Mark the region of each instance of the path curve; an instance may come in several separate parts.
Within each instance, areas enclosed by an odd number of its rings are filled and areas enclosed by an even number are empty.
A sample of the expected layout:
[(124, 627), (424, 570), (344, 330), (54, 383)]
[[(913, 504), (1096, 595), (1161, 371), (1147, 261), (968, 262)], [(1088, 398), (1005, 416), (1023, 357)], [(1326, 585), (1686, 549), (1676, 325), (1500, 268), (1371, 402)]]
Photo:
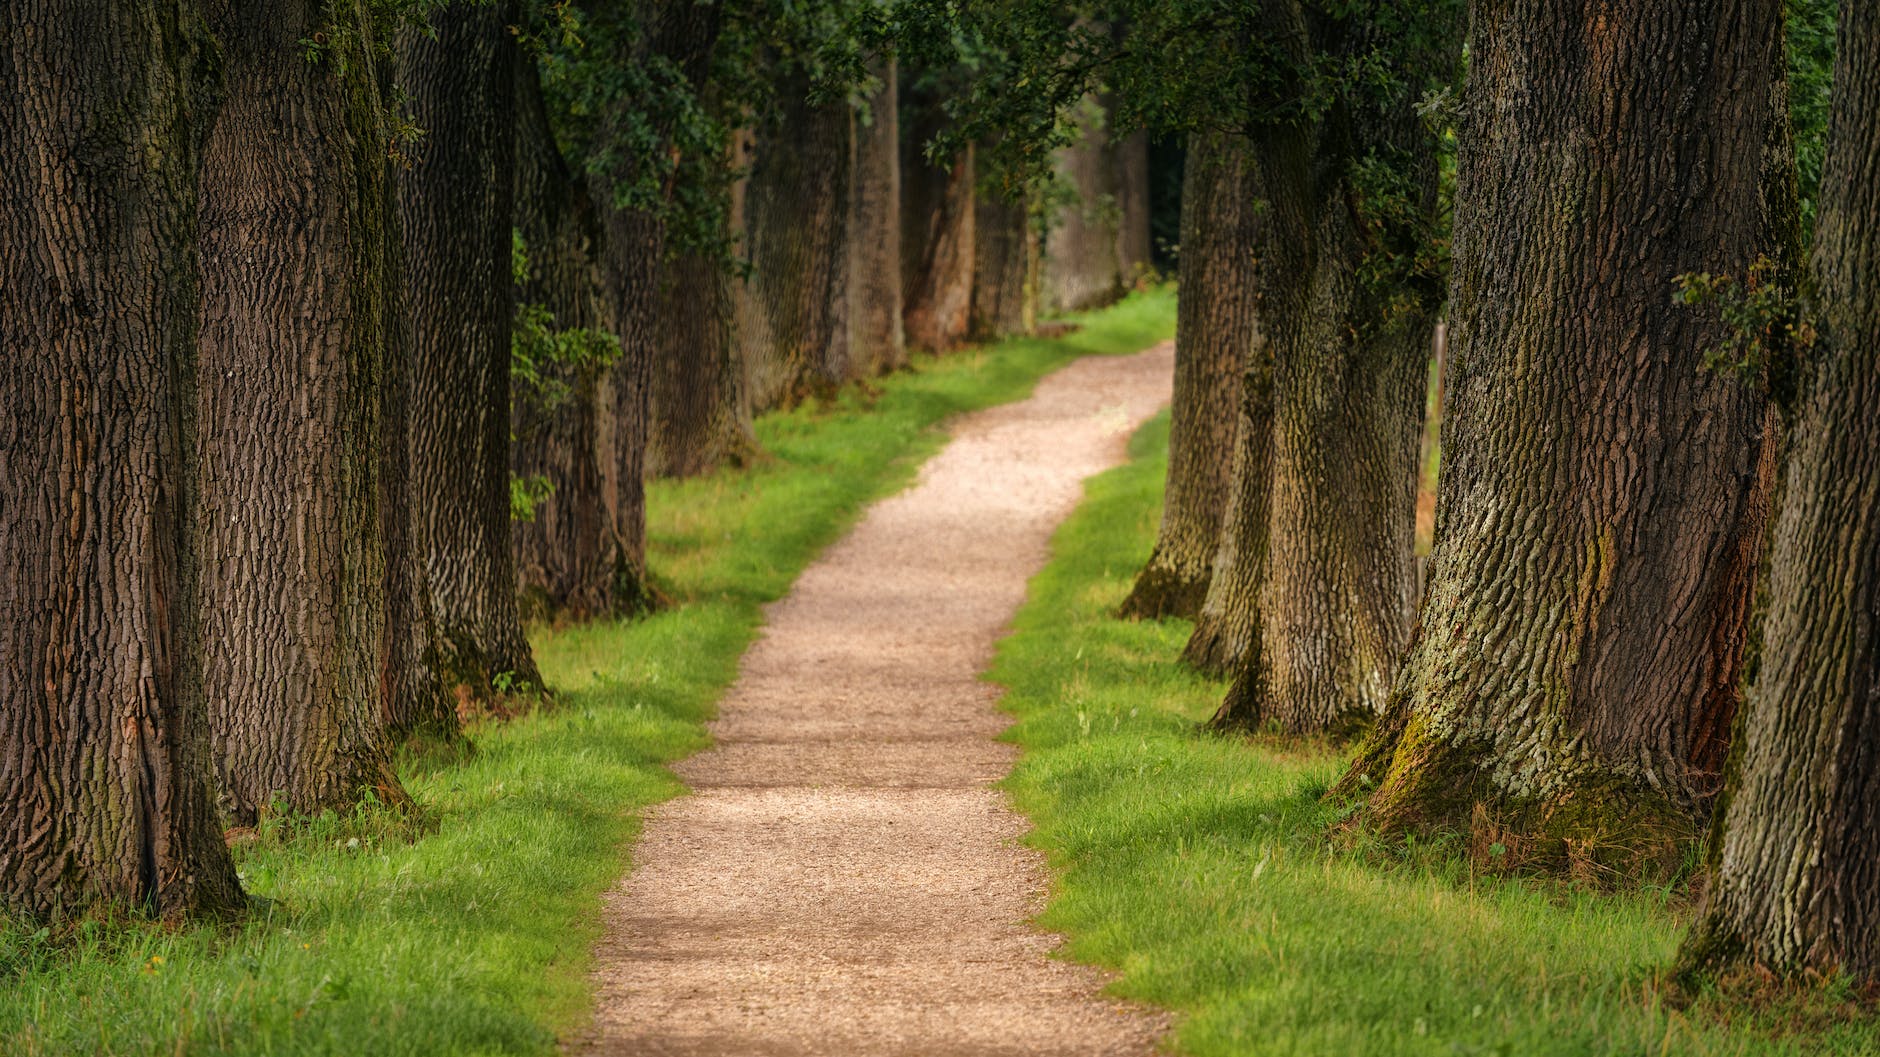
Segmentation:
[(1127, 435), (1170, 398), (1172, 345), (1127, 357), (1086, 357), (1044, 378), (1031, 398), (963, 417), (909, 490), (873, 505), (855, 529), (806, 570), (787, 597), (774, 605), (712, 727), (717, 745), (676, 768), (695, 792), (650, 811), (627, 879), (608, 895), (596, 970), (597, 1022), (576, 1051), (606, 1057), (794, 1055), (1135, 1055), (1149, 1053), (1165, 1024), (1143, 1010), (1100, 996), (1101, 974), (1047, 957), (1059, 940), (1025, 924), (1042, 907), (1047, 879), (1040, 856), (1017, 843), (1027, 826), (990, 784), (1009, 772), (1016, 749), (993, 739), (1010, 721), (996, 710), (997, 689), (978, 678), (1046, 555), (1049, 535), (1080, 499), (1083, 479), (1124, 460)]

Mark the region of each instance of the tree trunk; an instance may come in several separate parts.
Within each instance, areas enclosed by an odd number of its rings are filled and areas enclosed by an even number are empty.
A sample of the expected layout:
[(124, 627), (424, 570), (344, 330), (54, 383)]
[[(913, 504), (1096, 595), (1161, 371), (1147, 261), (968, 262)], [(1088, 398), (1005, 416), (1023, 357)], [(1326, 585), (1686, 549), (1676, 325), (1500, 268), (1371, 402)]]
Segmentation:
[(1111, 154), (1116, 183), (1117, 253), (1121, 278), (1125, 285), (1132, 284), (1152, 266), (1151, 207), (1149, 164), (1149, 136), (1146, 129), (1140, 129), (1112, 144)]
[(1221, 711), (1248, 728), (1269, 727), (1294, 735), (1349, 734), (1380, 712), (1409, 634), (1416, 595), (1414, 544), (1416, 465), (1435, 284), (1374, 274), (1382, 256), (1375, 212), (1367, 212), (1348, 139), (1370, 157), (1390, 157), (1412, 197), (1406, 208), (1432, 219), (1437, 207), (1435, 148), (1405, 94), (1376, 114), (1354, 104), (1313, 130), (1284, 130), (1258, 144), (1263, 232), (1260, 325), (1274, 357), (1273, 447), (1267, 580), (1260, 588), (1258, 669), (1240, 671)]
[(742, 194), (744, 252), (752, 271), (740, 290), (736, 332), (747, 365), (753, 406), (758, 410), (792, 406), (809, 397), (830, 393), (848, 377), (846, 316), (848, 199), (851, 122), (847, 104), (841, 101), (814, 106), (806, 101), (808, 86), (801, 78), (792, 78), (778, 90), (777, 117), (756, 129), (753, 161)]
[(926, 160), (925, 147), (942, 128), (945, 118), (939, 100), (910, 90), (907, 111), (916, 117), (903, 140), (903, 223), (901, 237), (907, 342), (932, 351), (945, 350), (967, 339), (971, 325), (977, 245), (976, 223), (980, 208), (976, 194), (974, 152), (970, 145), (947, 164), (937, 165)]
[(1840, 14), (1829, 139), (1814, 252), (1819, 332), (1786, 462), (1763, 609), (1759, 671), (1750, 691), (1721, 811), (1705, 913), (1683, 952), (1687, 965), (1713, 969), (1741, 959), (1779, 973), (1842, 973), (1866, 988), (1880, 980), (1880, 643), (1880, 303), (1872, 282), (1880, 270), (1880, 118), (1880, 14), (1870, 4), (1843, 2)]
[(1239, 421), (1239, 398), (1255, 327), (1255, 267), (1258, 239), (1246, 141), (1239, 137), (1192, 135), (1184, 188), (1181, 268), (1170, 455), (1162, 521), (1152, 555), (1120, 610), (1124, 617), (1196, 616), (1206, 598), (1231, 487), (1230, 476)]
[(1117, 184), (1117, 169), (1108, 143), (1107, 112), (1095, 96), (1086, 98), (1075, 116), (1079, 137), (1069, 146), (1059, 149), (1056, 161), (1058, 187), (1067, 200), (1055, 212), (1044, 242), (1039, 288), (1039, 308), (1046, 313), (1078, 312), (1114, 301), (1122, 289)]
[(198, 150), (212, 99), (213, 46), (196, 5), (169, 0), (115, 0), (52, 4), (25, 0), (0, 25), (0, 353), (0, 585), (7, 603), (0, 624), (0, 906), (34, 917), (78, 914), (100, 903), (149, 908), (164, 916), (238, 911), (244, 900), (216, 819), (198, 630), (197, 560), (191, 514), (197, 483), (193, 459), (197, 308), (195, 242)]
[[(251, 825), (273, 803), (297, 815), (345, 809), (370, 792), (389, 802), (405, 799), (389, 761), (379, 681), (385, 646), (385, 574), (380, 527), (380, 394), (394, 290), (388, 280), (383, 213), (388, 149), (366, 14), (356, 5), (290, 0), (238, 4), (214, 0), (209, 23), (222, 45), (226, 95), (202, 155), (200, 212), (201, 289), (198, 532), (204, 669), (223, 811), (238, 824)], [(334, 43), (308, 62), (301, 42), (326, 30)]]
[[(544, 478), (552, 491), (535, 505), (532, 519), (513, 521), (511, 532), (522, 611), (527, 619), (588, 619), (611, 612), (619, 561), (615, 534), (603, 500), (598, 425), (601, 379), (610, 364), (586, 357), (575, 362), (536, 362), (541, 383), (515, 385), (510, 470), (521, 479)], [(515, 221), (529, 269), (516, 294), (525, 311), (545, 310), (549, 318), (519, 326), (517, 340), (527, 344), (535, 330), (587, 331), (593, 343), (618, 331), (600, 263), (600, 225), (583, 180), (570, 171), (554, 139), (536, 71), (530, 66), (519, 79)]]
[(853, 374), (876, 375), (899, 369), (907, 363), (907, 346), (903, 328), (903, 278), (901, 273), (902, 183), (898, 117), (899, 101), (895, 60), (890, 56), (873, 71), (883, 86), (865, 108), (852, 114), (853, 173), (850, 190), (848, 285), (848, 339)]
[[(612, 292), (623, 353), (606, 379), (601, 402), (602, 499), (612, 523), (616, 553), (613, 605), (616, 612), (629, 613), (651, 609), (657, 600), (648, 581), (645, 560), (645, 486), (648, 441), (652, 428), (655, 353), (661, 346), (661, 291), (666, 250), (665, 219), (660, 211), (620, 207), (616, 191), (642, 182), (647, 157), (635, 155), (644, 148), (631, 144), (621, 149), (626, 157), (621, 167), (591, 175), (592, 197), (602, 205), (606, 243), (606, 277)], [(675, 70), (695, 99), (701, 93), (721, 26), (723, 4), (637, 4), (648, 31), (640, 46), (646, 53), (620, 57), (621, 61), (652, 65), (654, 60)], [(651, 129), (657, 152), (672, 150), (672, 129), (663, 118), (656, 117)], [(608, 141), (632, 138), (617, 126), (618, 112), (602, 124)], [(668, 174), (657, 189), (662, 207), (671, 203), (674, 179)], [(624, 111), (631, 101), (616, 102)]]
[(1678, 856), (1714, 796), (1739, 682), (1752, 581), (1772, 475), (1762, 449), (1767, 403), (1751, 386), (1703, 367), (1705, 351), (1724, 343), (1719, 319), (1672, 304), (1672, 278), (1692, 271), (1743, 275), (1760, 255), (1777, 253), (1794, 213), (1770, 193), (1792, 181), (1782, 106), (1781, 0), (1698, 8), (1668, 0), (1633, 0), (1594, 7), (1583, 0), (1551, 0), (1518, 8), (1478, 4), (1473, 20), (1456, 211), (1449, 397), (1434, 554), (1419, 635), (1392, 695), (1391, 713), (1344, 783), (1347, 790), (1377, 784), (1362, 818), (1380, 830), (1469, 829), (1507, 865), (1650, 869)]
[(488, 700), (509, 686), (541, 687), (540, 677), (520, 621), (510, 537), (509, 438), (511, 331), (513, 321), (512, 240), (517, 69), (522, 54), (507, 30), (516, 20), (512, 3), (450, 6), (435, 13), (435, 35), (408, 30), (401, 41), (402, 75), (415, 123), (426, 131), (400, 192), (408, 310), (412, 327), (411, 486), (420, 526), (418, 536), (438, 634), (436, 646), (440, 674), (462, 699)]
[(1025, 203), (1007, 201), (995, 194), (975, 191), (972, 273), (968, 336), (981, 342), (1026, 331), (1032, 316), (1027, 303), (1033, 286), (1030, 271), (1030, 221)]
[(647, 453), (649, 472), (655, 476), (682, 477), (701, 475), (725, 463), (739, 464), (757, 450), (743, 365), (738, 356), (733, 332), (734, 284), (736, 280), (721, 263), (701, 251), (681, 251), (667, 266), (665, 281), (661, 284), (653, 418)]
[[(1253, 654), (1260, 642), (1260, 593), (1266, 578), (1271, 505), (1273, 441), (1273, 353), (1260, 332), (1256, 310), (1253, 319), (1251, 345), (1239, 393), (1238, 416), (1225, 519), (1220, 532), (1207, 592), (1183, 654), (1183, 661), (1203, 673), (1217, 677), (1258, 666), (1258, 657)], [(1211, 725), (1224, 729), (1237, 725), (1238, 717), (1230, 711), (1219, 714)], [(1251, 287), (1257, 286), (1257, 276), (1245, 273), (1235, 278)]]

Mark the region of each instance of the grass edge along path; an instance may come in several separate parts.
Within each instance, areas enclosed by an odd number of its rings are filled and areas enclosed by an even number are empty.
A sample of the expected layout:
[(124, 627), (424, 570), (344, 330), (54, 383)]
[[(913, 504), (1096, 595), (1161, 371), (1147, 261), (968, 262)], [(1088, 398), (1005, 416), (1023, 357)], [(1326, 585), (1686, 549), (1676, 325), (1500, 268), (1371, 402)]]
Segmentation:
[(1198, 731), (1225, 689), (1178, 664), (1188, 622), (1127, 622), (1112, 617), (1153, 544), (1166, 468), (1167, 412), (1132, 438), (1130, 463), (1087, 482), (1085, 501), (1054, 537), (1052, 561), (1036, 578), (988, 677), (1002, 686), (1022, 759), (1005, 785), (1053, 867), (1054, 890), (1039, 925), (1068, 936), (1065, 956), (1117, 970), (1116, 994), (1176, 1011), (1177, 1026), (1167, 1045), (1181, 1054), (1320, 1057), (1426, 1055), (1880, 1054), (1880, 1028), (1829, 987), (1802, 1005), (1764, 1008), (1705, 999), (1683, 1012), (1662, 1006), (1650, 981), (1668, 963), (1685, 923), (1686, 893), (1659, 889), (1604, 894), (1557, 883), (1483, 876), (1471, 871), (1457, 846), (1334, 849), (1320, 836), (1331, 815), (1318, 796), (1339, 773), (1343, 756), (1326, 750), (1288, 750)]
[(276, 901), (241, 927), (165, 929), (143, 923), (90, 921), (56, 932), (0, 923), (0, 1054), (420, 1055), (545, 1054), (588, 1017), (590, 950), (600, 931), (600, 896), (624, 873), (640, 810), (684, 791), (666, 765), (707, 745), (704, 727), (761, 621), (761, 606), (782, 596), (801, 569), (851, 524), (868, 502), (902, 487), (945, 437), (938, 427), (952, 415), (1024, 397), (1040, 377), (1082, 355), (1133, 353), (1173, 334), (1174, 292), (1164, 287), (1080, 318), (1084, 329), (1059, 339), (1018, 339), (916, 361), (919, 368), (844, 391), (829, 404), (762, 417), (756, 427), (766, 457), (753, 467), (649, 488), (649, 561), (676, 606), (636, 622), (607, 621), (532, 634), (539, 662), (558, 699), (553, 709), (473, 731), (474, 754), (406, 761), (401, 774), (433, 822), (415, 841), (384, 811), (270, 826), (237, 856), (249, 892)]

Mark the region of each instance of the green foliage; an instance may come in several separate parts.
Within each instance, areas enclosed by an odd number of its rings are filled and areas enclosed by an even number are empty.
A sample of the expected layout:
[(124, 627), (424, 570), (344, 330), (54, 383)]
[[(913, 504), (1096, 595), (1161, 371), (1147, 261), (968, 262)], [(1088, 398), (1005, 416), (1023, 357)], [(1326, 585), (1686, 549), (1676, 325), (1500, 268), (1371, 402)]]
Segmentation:
[(475, 750), (410, 753), (399, 764), (403, 785), (423, 806), (422, 825), (382, 808), (297, 822), (278, 818), (235, 850), (247, 889), (266, 901), (239, 926), (168, 928), (134, 920), (86, 920), (61, 931), (0, 921), (0, 1053), (30, 1055), (453, 1057), (556, 1054), (556, 1037), (579, 1028), (589, 1008), (589, 951), (599, 935), (600, 894), (623, 873), (640, 810), (683, 791), (665, 765), (706, 745), (705, 723), (761, 623), (763, 605), (778, 599), (806, 564), (855, 520), (866, 503), (905, 484), (943, 438), (934, 428), (955, 414), (1024, 396), (1040, 376), (1081, 354), (1131, 352), (1172, 334), (1173, 292), (1159, 289), (1086, 319), (1086, 329), (1059, 341), (1025, 340), (916, 361), (919, 368), (755, 424), (770, 457), (746, 469), (648, 485), (649, 562), (663, 587), (681, 603), (638, 619), (531, 632), (537, 661), (556, 690), (556, 707), (472, 729)]
[(1805, 231), (1812, 232), (1821, 177), (1825, 159), (1836, 30), (1835, 0), (1787, 0), (1786, 7), (1790, 86), (1789, 95), (1802, 218)]
[(1116, 994), (1174, 1010), (1173, 1053), (1202, 1057), (1333, 1054), (1360, 1057), (1715, 1055), (1871, 1054), (1880, 1051), (1880, 1025), (1832, 985), (1806, 998), (1748, 1007), (1705, 995), (1687, 1010), (1670, 1009), (1656, 984), (1690, 915), (1689, 892), (1664, 885), (1611, 894), (1559, 883), (1502, 878), (1474, 871), (1454, 841), (1330, 846), (1323, 835), (1336, 812), (1321, 796), (1344, 769), (1343, 754), (1322, 746), (1209, 735), (1198, 730), (1226, 688), (1179, 665), (1187, 621), (1124, 621), (1111, 617), (1154, 543), (1168, 451), (1165, 415), (1136, 435), (1131, 464), (1091, 481), (1084, 505), (1055, 537), (1052, 562), (1037, 578), (992, 671), (1017, 722), (1008, 735), (1024, 753), (1006, 788), (1037, 827), (1031, 839), (1055, 868), (1052, 899), (1039, 923), (1069, 936), (1068, 956), (1117, 970)]
[(1784, 394), (1798, 354), (1813, 346), (1817, 334), (1804, 302), (1804, 294), (1784, 280), (1784, 271), (1776, 261), (1764, 256), (1758, 258), (1743, 277), (1688, 272), (1675, 278), (1675, 301), (1686, 306), (1716, 306), (1725, 331), (1724, 343), (1705, 351), (1706, 368), (1729, 372)]

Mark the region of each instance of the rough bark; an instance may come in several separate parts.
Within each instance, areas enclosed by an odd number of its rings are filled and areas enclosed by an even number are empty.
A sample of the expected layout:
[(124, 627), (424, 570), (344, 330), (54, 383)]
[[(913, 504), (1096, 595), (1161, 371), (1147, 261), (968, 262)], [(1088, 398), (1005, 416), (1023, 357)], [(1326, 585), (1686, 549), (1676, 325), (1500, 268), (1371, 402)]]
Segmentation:
[(1263, 138), (1257, 149), (1263, 230), (1260, 324), (1274, 360), (1273, 445), (1267, 580), (1260, 586), (1260, 665), (1239, 672), (1221, 711), (1247, 727), (1268, 727), (1292, 734), (1349, 734), (1381, 710), (1409, 635), (1415, 598), (1414, 525), (1417, 444), (1435, 289), (1419, 290), (1414, 279), (1364, 274), (1381, 252), (1350, 162), (1363, 155), (1391, 157), (1416, 198), (1412, 207), (1432, 218), (1437, 207), (1435, 146), (1404, 97), (1380, 109), (1350, 104), (1316, 129), (1285, 130)]
[[(1183, 661), (1201, 672), (1218, 677), (1258, 667), (1258, 656), (1251, 656), (1260, 643), (1260, 595), (1266, 576), (1271, 504), (1273, 437), (1273, 352), (1260, 333), (1256, 311), (1250, 348), (1239, 394), (1235, 447), (1230, 471), (1228, 503), (1215, 554), (1208, 589), (1183, 652)], [(1236, 726), (1238, 717), (1230, 712), (1221, 715), (1211, 724), (1221, 728)], [(1250, 286), (1257, 281), (1253, 274), (1237, 277)]]
[(1500, 846), (1506, 864), (1651, 870), (1697, 829), (1716, 790), (1740, 676), (1752, 581), (1772, 475), (1762, 450), (1767, 408), (1753, 387), (1702, 366), (1705, 351), (1722, 343), (1722, 323), (1671, 303), (1672, 278), (1695, 271), (1742, 275), (1761, 254), (1775, 253), (1793, 217), (1776, 187), (1791, 184), (1782, 101), (1781, 2), (1760, 0), (1698, 8), (1665, 0), (1628, 0), (1618, 5), (1552, 0), (1519, 8), (1478, 4), (1472, 23), (1455, 223), (1450, 376), (1434, 554), (1419, 632), (1378, 733), (1343, 784), (1351, 791), (1376, 783), (1362, 818), (1383, 831), (1459, 828)]
[[(298, 815), (347, 808), (368, 794), (393, 802), (406, 799), (389, 762), (380, 683), (385, 645), (385, 572), (380, 527), (380, 393), (394, 296), (386, 266), (387, 137), (371, 50), (373, 29), (360, 5), (312, 0), (216, 1), (209, 5), (209, 23), (222, 46), (225, 96), (202, 156), (199, 237), (201, 272), (198, 543), (204, 676), (223, 811), (238, 824), (250, 825), (271, 805)], [(333, 42), (318, 62), (306, 61), (302, 42), (324, 32)]]
[(1183, 228), (1170, 451), (1162, 519), (1152, 555), (1121, 608), (1122, 616), (1144, 618), (1197, 615), (1206, 597), (1230, 493), (1241, 391), (1255, 328), (1255, 268), (1258, 236), (1245, 138), (1198, 134), (1191, 138), (1183, 199)]
[(654, 407), (647, 452), (647, 470), (653, 476), (682, 477), (700, 475), (726, 463), (739, 464), (757, 450), (744, 372), (733, 338), (734, 277), (721, 263), (704, 253), (689, 250), (678, 253), (668, 264), (660, 292), (659, 350), (656, 356)]
[(840, 101), (813, 105), (807, 101), (808, 84), (794, 76), (779, 87), (776, 113), (756, 129), (751, 168), (742, 191), (743, 252), (751, 268), (748, 280), (738, 289), (737, 336), (747, 368), (753, 407), (758, 410), (792, 406), (811, 396), (828, 394), (849, 377), (846, 317), (848, 248), (847, 239), (851, 121), (847, 104)]
[(859, 376), (877, 375), (898, 369), (907, 363), (907, 346), (903, 325), (903, 288), (901, 242), (902, 173), (898, 123), (899, 99), (895, 60), (890, 56), (872, 71), (882, 84), (880, 90), (862, 107), (852, 112), (852, 172), (847, 226), (848, 252), (847, 270), (848, 336), (852, 374)]
[(1688, 965), (1715, 969), (1740, 960), (1781, 974), (1841, 972), (1866, 988), (1880, 981), (1880, 663), (1880, 301), (1872, 285), (1880, 264), (1880, 14), (1870, 4), (1841, 4), (1828, 150), (1814, 250), (1819, 338), (1811, 353), (1786, 462), (1762, 616), (1760, 667), (1746, 702), (1712, 853), (1712, 877), (1704, 914), (1683, 954)]
[[(538, 362), (540, 385), (517, 384), (513, 396), (511, 472), (521, 478), (544, 478), (552, 490), (535, 506), (533, 519), (513, 521), (511, 532), (521, 610), (527, 619), (588, 619), (611, 612), (620, 559), (616, 537), (603, 502), (599, 421), (602, 377), (610, 363), (586, 360)], [(550, 318), (542, 323), (555, 331), (584, 330), (611, 336), (618, 330), (600, 262), (602, 243), (599, 221), (585, 185), (570, 169), (554, 139), (535, 69), (525, 68), (519, 83), (515, 210), (515, 228), (522, 241), (529, 271), (515, 293), (520, 305), (544, 308)]]
[(901, 243), (907, 342), (927, 350), (941, 351), (967, 340), (971, 327), (977, 254), (976, 223), (980, 209), (976, 194), (975, 153), (971, 146), (943, 164), (935, 164), (926, 158), (926, 146), (942, 128), (945, 116), (932, 92), (910, 92), (903, 110), (910, 118), (902, 146), (903, 196)]
[(149, 908), (164, 916), (237, 911), (244, 901), (217, 823), (198, 637), (197, 558), (192, 529), (197, 273), (194, 245), (199, 151), (209, 114), (213, 47), (196, 5), (172, 0), (109, 0), (54, 4), (25, 0), (0, 21), (0, 361), (8, 364), (0, 387), (0, 680), (0, 906), (27, 915), (77, 914), (102, 903)]
[[(617, 556), (612, 607), (621, 613), (651, 609), (657, 600), (647, 578), (645, 559), (645, 499), (646, 455), (653, 414), (654, 358), (660, 346), (662, 272), (667, 248), (663, 207), (670, 204), (674, 182), (669, 174), (657, 190), (661, 200), (655, 209), (620, 208), (615, 190), (639, 184), (646, 176), (638, 167), (648, 162), (629, 146), (619, 168), (591, 173), (592, 196), (603, 208), (606, 277), (613, 296), (623, 353), (606, 378), (601, 401), (602, 499), (612, 525)], [(648, 32), (638, 47), (670, 64), (695, 95), (701, 92), (721, 25), (723, 4), (640, 4)], [(602, 125), (604, 139), (617, 140), (624, 134), (616, 123), (626, 114), (627, 100)], [(666, 117), (655, 115), (651, 130), (656, 143), (670, 145), (673, 132)], [(635, 55), (625, 61), (644, 62), (648, 56)]]
[(1042, 249), (1038, 303), (1044, 313), (1075, 312), (1099, 306), (1117, 298), (1123, 289), (1117, 171), (1107, 129), (1108, 113), (1095, 96), (1086, 98), (1073, 117), (1078, 129), (1076, 141), (1058, 151), (1056, 162), (1057, 187), (1064, 200), (1054, 212)]
[(417, 536), (437, 629), (435, 651), (440, 675), (462, 699), (492, 700), (501, 685), (541, 687), (540, 677), (520, 621), (510, 537), (509, 440), (511, 331), (514, 301), (511, 269), (517, 72), (522, 54), (507, 30), (516, 20), (513, 4), (452, 5), (435, 13), (434, 34), (407, 30), (401, 40), (401, 78), (409, 94), (413, 121), (426, 132), (400, 190), (406, 297), (411, 329), (411, 489), (420, 527)]
[(1031, 232), (1027, 207), (1022, 201), (1014, 202), (982, 189), (974, 194), (974, 232), (968, 337), (982, 341), (1029, 330), (1034, 315), (1030, 301), (1034, 288), (1030, 252)]

